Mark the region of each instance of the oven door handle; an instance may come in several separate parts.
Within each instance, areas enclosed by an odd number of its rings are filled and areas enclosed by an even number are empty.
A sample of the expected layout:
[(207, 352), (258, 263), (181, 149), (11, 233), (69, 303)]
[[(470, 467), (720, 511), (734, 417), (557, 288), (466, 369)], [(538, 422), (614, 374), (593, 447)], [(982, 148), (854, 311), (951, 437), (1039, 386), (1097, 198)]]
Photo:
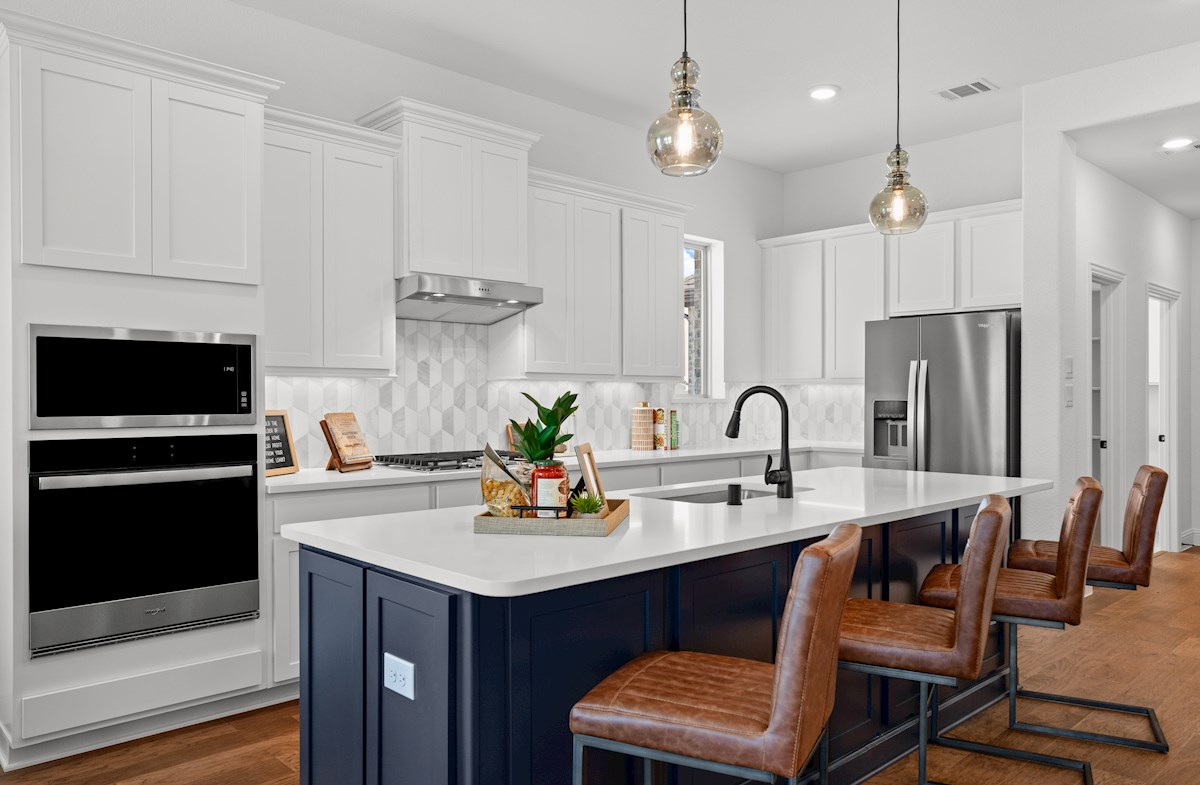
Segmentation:
[(254, 464), (203, 468), (139, 471), (38, 477), (38, 490), (55, 490), (176, 483), (240, 478), (253, 476)]

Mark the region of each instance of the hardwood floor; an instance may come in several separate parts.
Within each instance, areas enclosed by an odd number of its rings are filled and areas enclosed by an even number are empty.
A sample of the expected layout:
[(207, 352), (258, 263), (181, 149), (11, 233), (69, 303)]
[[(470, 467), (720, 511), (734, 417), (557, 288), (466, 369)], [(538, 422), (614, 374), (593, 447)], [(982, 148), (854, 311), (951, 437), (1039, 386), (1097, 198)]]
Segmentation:
[[(1200, 554), (1178, 553), (1157, 556), (1151, 587), (1134, 592), (1099, 589), (1086, 601), (1083, 624), (1063, 631), (1021, 628), (1020, 646), (1022, 682), (1027, 688), (1155, 706), (1172, 748), (1166, 755), (1008, 731), (1006, 704), (998, 704), (954, 731), (956, 736), (1088, 760), (1093, 764), (1096, 785), (1179, 785), (1200, 781), (1200, 607), (1193, 599), (1200, 595)], [(293, 702), (30, 768), (0, 776), (2, 785), (295, 785), (298, 781), (298, 705)], [(1078, 785), (1076, 773), (935, 747), (930, 751), (930, 778), (963, 785)], [(1149, 738), (1144, 720), (1023, 700), (1019, 708), (1021, 719)], [(869, 780), (869, 785), (912, 785), (915, 781), (915, 754)]]

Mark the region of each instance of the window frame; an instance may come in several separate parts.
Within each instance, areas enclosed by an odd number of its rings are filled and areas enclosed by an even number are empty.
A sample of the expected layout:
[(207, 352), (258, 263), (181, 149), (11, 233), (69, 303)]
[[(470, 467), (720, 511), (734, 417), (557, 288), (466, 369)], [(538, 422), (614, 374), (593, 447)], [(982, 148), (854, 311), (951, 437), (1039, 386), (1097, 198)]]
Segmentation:
[[(701, 394), (685, 392), (686, 381), (676, 382), (672, 387), (672, 403), (723, 401), (726, 397), (726, 387), (724, 375), (725, 336), (724, 323), (724, 241), (685, 234), (683, 248), (692, 247), (701, 251), (701, 282), (702, 346)], [(687, 360), (685, 355), (684, 366), (686, 376)]]

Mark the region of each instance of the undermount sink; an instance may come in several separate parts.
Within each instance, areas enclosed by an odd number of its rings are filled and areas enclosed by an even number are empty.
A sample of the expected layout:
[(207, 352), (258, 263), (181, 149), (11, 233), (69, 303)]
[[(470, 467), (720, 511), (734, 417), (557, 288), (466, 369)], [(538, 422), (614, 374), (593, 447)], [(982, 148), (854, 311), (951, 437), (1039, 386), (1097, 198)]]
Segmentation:
[[(715, 485), (688, 489), (682, 489), (670, 492), (652, 492), (633, 494), (631, 495), (670, 501), (700, 504), (726, 504), (728, 500), (728, 485)], [(776, 492), (765, 490), (742, 488), (741, 497), (743, 501), (777, 496)], [(812, 488), (795, 488), (794, 492), (810, 491)]]

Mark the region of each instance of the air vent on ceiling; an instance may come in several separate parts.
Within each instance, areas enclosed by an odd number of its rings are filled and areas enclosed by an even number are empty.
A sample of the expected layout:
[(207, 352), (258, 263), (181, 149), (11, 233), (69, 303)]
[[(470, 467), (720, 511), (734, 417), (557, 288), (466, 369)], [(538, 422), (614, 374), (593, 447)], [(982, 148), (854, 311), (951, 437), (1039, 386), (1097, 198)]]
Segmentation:
[(937, 94), (948, 101), (955, 101), (975, 95), (994, 91), (998, 89), (996, 85), (983, 78), (965, 84), (951, 87), (936, 92)]

